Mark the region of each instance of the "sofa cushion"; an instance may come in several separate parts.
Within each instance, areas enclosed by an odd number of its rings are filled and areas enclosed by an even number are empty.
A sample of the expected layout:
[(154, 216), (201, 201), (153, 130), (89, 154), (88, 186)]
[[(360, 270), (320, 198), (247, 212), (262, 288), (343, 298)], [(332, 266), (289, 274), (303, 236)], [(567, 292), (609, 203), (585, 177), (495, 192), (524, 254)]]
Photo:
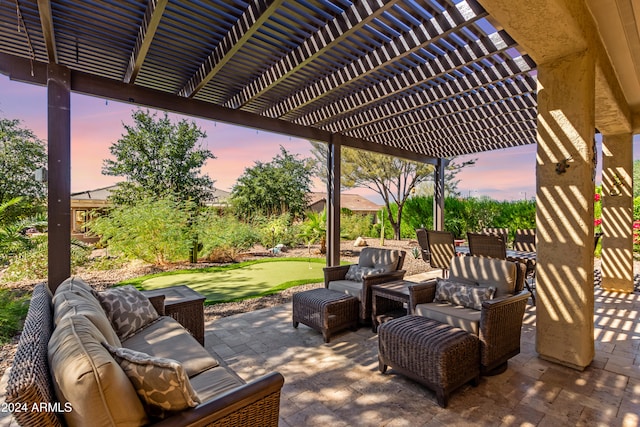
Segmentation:
[(91, 296), (97, 299), (97, 292), (89, 285), (81, 279), (77, 277), (72, 276), (67, 279), (60, 284), (56, 289), (54, 296), (60, 293), (67, 292), (71, 292), (78, 295)]
[(417, 304), (414, 313), (421, 316), (457, 327), (479, 336), (479, 325), (482, 311), (460, 306), (456, 306), (446, 303), (427, 303), (425, 304)]
[(482, 257), (469, 256), (455, 257), (451, 260), (449, 278), (463, 278), (475, 280), (480, 286), (493, 286), (496, 288), (495, 297), (513, 294), (514, 293), (517, 276), (517, 267), (516, 263), (503, 260)]
[(122, 347), (128, 348), (157, 357), (173, 359), (180, 363), (190, 378), (212, 367), (218, 366), (218, 362), (207, 352), (191, 334), (174, 319), (164, 315), (122, 342)]
[(112, 324), (117, 335), (123, 340), (131, 336), (139, 329), (157, 319), (159, 315), (147, 297), (131, 285), (121, 287), (111, 288), (99, 293), (98, 298)]
[(226, 368), (219, 366), (203, 372), (190, 379), (191, 384), (193, 388), (202, 402), (205, 402), (225, 392), (235, 388), (243, 384), (243, 382), (234, 375), (228, 372)]
[(160, 418), (164, 418), (168, 412), (174, 412), (197, 406), (200, 400), (193, 389), (187, 376), (181, 364), (172, 359), (154, 357), (131, 349), (116, 347), (106, 344), (104, 345), (119, 364), (133, 385), (149, 415)]
[(68, 402), (72, 409), (63, 415), (68, 426), (86, 426), (89, 419), (92, 426), (139, 426), (147, 423), (148, 419), (144, 409), (131, 383), (116, 361), (102, 345), (105, 339), (96, 326), (84, 316), (74, 315), (63, 318), (54, 331), (48, 345), (48, 356), (50, 369), (56, 394), (63, 407)]
[(345, 279), (360, 282), (362, 282), (364, 277), (374, 274), (378, 274), (386, 272), (385, 269), (381, 268), (364, 267), (357, 265), (351, 265), (345, 276)]
[(358, 264), (359, 266), (380, 269), (384, 272), (391, 272), (396, 270), (400, 256), (400, 252), (401, 251), (367, 247), (369, 248), (363, 248), (360, 254)]
[(363, 283), (349, 280), (338, 280), (334, 281), (330, 281), (328, 285), (328, 289), (336, 291), (350, 295), (356, 297), (360, 301), (362, 301), (362, 297)]
[(81, 292), (74, 292), (71, 290), (61, 291), (56, 293), (52, 301), (54, 314), (53, 317), (55, 326), (59, 324), (61, 320), (68, 316), (79, 315), (83, 315), (93, 323), (98, 328), (105, 338), (108, 343), (115, 346), (121, 346), (119, 337), (118, 337), (98, 300), (92, 294)]

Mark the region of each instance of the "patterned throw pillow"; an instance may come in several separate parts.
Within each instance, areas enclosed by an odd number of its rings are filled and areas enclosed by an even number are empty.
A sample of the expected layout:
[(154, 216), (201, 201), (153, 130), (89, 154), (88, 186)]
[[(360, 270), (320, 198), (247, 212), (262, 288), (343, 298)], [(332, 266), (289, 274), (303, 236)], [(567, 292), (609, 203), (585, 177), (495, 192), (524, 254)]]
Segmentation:
[(368, 276), (374, 274), (379, 274), (385, 272), (384, 268), (380, 268), (362, 267), (358, 265), (351, 265), (348, 271), (345, 276), (345, 279), (355, 281), (361, 282), (365, 276)]
[(459, 282), (452, 280), (440, 278), (437, 278), (435, 297), (434, 299), (436, 302), (445, 303), (452, 302), (452, 297), (457, 290), (460, 285)]
[(493, 299), (496, 289), (495, 287), (482, 287), (466, 286), (462, 285), (454, 294), (452, 299), (456, 305), (459, 305), (477, 310), (481, 310), (483, 301), (489, 300)]
[(155, 320), (159, 317), (157, 312), (147, 297), (131, 285), (121, 287), (111, 288), (98, 293), (98, 298), (104, 310), (109, 318), (118, 336), (122, 341), (134, 334), (137, 330)]
[(106, 343), (102, 343), (113, 356), (128, 377), (150, 416), (164, 418), (168, 412), (178, 411), (197, 406), (201, 401), (193, 389), (181, 364), (173, 359), (155, 357), (131, 349), (114, 347)]

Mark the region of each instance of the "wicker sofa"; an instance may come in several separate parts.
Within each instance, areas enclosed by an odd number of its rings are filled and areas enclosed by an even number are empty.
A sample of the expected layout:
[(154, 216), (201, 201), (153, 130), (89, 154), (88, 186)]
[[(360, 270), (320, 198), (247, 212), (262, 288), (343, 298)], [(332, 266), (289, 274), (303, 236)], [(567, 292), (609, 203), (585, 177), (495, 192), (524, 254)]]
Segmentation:
[[(366, 247), (360, 253), (358, 264), (328, 267), (324, 268), (324, 280), (325, 288), (345, 293), (355, 297), (360, 301), (359, 316), (359, 321), (362, 325), (371, 323), (372, 301), (372, 293), (371, 286), (382, 283), (403, 279), (406, 271), (402, 269), (406, 253), (405, 251)], [(350, 276), (355, 273), (356, 277)]]
[[(164, 296), (151, 298), (139, 306), (144, 306), (147, 314), (154, 312), (148, 306), (150, 302), (155, 310), (156, 319), (138, 328), (138, 318), (131, 319), (131, 306), (115, 304), (105, 307), (104, 295), (95, 291), (79, 279), (71, 278), (60, 285), (53, 296), (43, 283), (35, 287), (7, 386), (6, 400), (19, 424), (25, 426), (59, 426), (63, 425), (120, 426), (154, 425), (163, 426), (212, 425), (257, 425), (278, 426), (280, 393), (284, 380), (280, 373), (270, 373), (247, 384), (231, 370), (221, 365), (175, 319), (163, 315)], [(125, 323), (114, 322), (113, 314), (124, 309), (129, 317)], [(117, 336), (127, 327), (130, 332), (125, 336)], [(138, 306), (132, 310), (139, 314)]]
[[(489, 375), (505, 371), (508, 359), (520, 353), (521, 331), (524, 313), (530, 293), (523, 289), (526, 268), (524, 264), (495, 259), (470, 256), (452, 258), (449, 278), (432, 280), (409, 288), (409, 302), (411, 314), (422, 316), (460, 328), (479, 337), (480, 341), (480, 367), (482, 375)], [(438, 288), (438, 282), (447, 286), (463, 286), (463, 289), (474, 289), (474, 293), (485, 294), (484, 290), (490, 287), (496, 288), (492, 299), (478, 298), (465, 306), (460, 305), (459, 301), (454, 302), (446, 300), (445, 288)]]

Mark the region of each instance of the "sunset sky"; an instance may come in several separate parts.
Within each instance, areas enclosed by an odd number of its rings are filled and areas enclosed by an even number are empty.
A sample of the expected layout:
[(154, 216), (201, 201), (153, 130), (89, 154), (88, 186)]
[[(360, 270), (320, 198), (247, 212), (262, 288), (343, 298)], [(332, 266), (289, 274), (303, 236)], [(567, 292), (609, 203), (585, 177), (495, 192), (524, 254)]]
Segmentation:
[[(102, 161), (110, 156), (109, 146), (120, 138), (124, 131), (123, 123), (132, 124), (131, 113), (135, 106), (76, 94), (71, 95), (71, 191), (75, 192), (94, 189), (114, 184), (119, 179), (101, 174)], [(252, 166), (255, 161), (267, 162), (277, 155), (282, 144), (289, 152), (309, 156), (310, 143), (306, 140), (205, 120), (170, 114), (173, 120), (184, 118), (195, 121), (208, 135), (203, 143), (216, 157), (205, 165), (204, 172), (216, 181), (216, 187), (229, 191), (246, 167)], [(509, 200), (531, 198), (535, 193), (535, 145), (494, 151), (459, 158), (460, 161), (470, 158), (478, 158), (476, 165), (465, 170), (458, 175), (460, 182), (458, 187), (463, 196), (487, 196), (499, 200)], [(0, 117), (21, 120), (23, 126), (32, 130), (40, 139), (47, 140), (46, 88), (33, 85), (10, 81), (8, 77), (0, 75)], [(367, 190), (350, 190), (367, 196), (380, 204), (380, 199)], [(638, 158), (639, 134), (634, 137), (634, 158)], [(318, 183), (316, 191), (324, 191), (323, 187)]]

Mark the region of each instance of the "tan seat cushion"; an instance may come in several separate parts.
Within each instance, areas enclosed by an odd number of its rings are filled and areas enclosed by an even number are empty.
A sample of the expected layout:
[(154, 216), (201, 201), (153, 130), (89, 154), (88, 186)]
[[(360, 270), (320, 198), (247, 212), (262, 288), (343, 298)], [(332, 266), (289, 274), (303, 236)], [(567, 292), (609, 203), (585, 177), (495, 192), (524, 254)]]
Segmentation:
[(226, 368), (219, 366), (203, 372), (190, 379), (191, 385), (203, 403), (215, 397), (220, 394), (244, 384), (244, 383), (235, 376), (229, 373)]
[(417, 304), (415, 310), (415, 314), (421, 316), (457, 327), (475, 335), (479, 335), (479, 327), (481, 315), (481, 311), (460, 306), (456, 306), (446, 303), (428, 303), (424, 304)]
[(178, 361), (183, 367), (190, 378), (197, 374), (213, 367), (218, 366), (218, 362), (201, 346), (197, 340), (174, 319), (164, 315), (157, 320), (122, 342), (122, 347), (128, 348), (157, 357), (172, 359)]
[(48, 351), (49, 364), (57, 397), (63, 406), (68, 402), (73, 410), (63, 413), (68, 426), (86, 426), (89, 419), (92, 426), (139, 426), (149, 422), (146, 413), (131, 383), (121, 368), (101, 343), (105, 341), (104, 337), (93, 323), (82, 315), (74, 315), (63, 318), (54, 331), (49, 342)]
[(451, 260), (449, 278), (462, 278), (472, 280), (484, 287), (492, 286), (496, 288), (495, 297), (513, 294), (514, 293), (517, 276), (517, 267), (516, 263), (503, 260), (489, 258), (470, 256), (465, 256), (461, 257), (455, 257)]
[(56, 289), (55, 295), (56, 294), (69, 291), (79, 294), (87, 294), (92, 295), (95, 297), (97, 292), (89, 285), (80, 278), (71, 276), (60, 284)]
[(401, 251), (367, 247), (368, 248), (363, 248), (360, 254), (358, 264), (361, 267), (366, 267), (378, 269), (382, 269), (386, 272), (396, 271), (400, 256), (400, 252)]
[(355, 297), (362, 302), (362, 297), (363, 283), (349, 280), (337, 280), (329, 282), (328, 289), (336, 291), (350, 295)]
[(82, 315), (89, 319), (100, 331), (110, 345), (120, 347), (121, 343), (110, 322), (100, 304), (92, 295), (83, 291), (77, 292), (68, 289), (56, 293), (52, 301), (54, 314), (53, 317), (54, 321), (54, 325), (58, 325), (65, 317), (76, 315)]

